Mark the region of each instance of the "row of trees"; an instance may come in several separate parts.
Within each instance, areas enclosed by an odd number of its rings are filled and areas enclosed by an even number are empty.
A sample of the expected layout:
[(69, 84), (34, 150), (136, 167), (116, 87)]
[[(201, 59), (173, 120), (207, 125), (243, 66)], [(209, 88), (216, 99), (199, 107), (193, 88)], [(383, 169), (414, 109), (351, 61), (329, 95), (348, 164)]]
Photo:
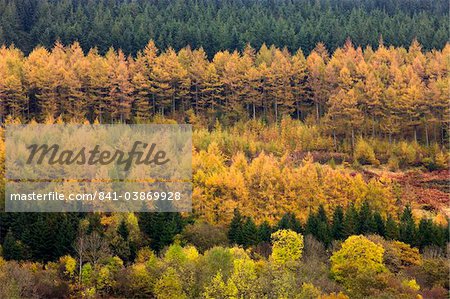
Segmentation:
[[(410, 202), (414, 202), (414, 198), (407, 195), (395, 181), (384, 175), (366, 178), (361, 174), (348, 169), (315, 163), (311, 155), (306, 156), (301, 163), (287, 155), (278, 158), (273, 155), (262, 152), (249, 161), (242, 152), (227, 157), (216, 142), (211, 142), (206, 150), (193, 153), (193, 205), (196, 215), (212, 223), (229, 223), (233, 216), (234, 209), (238, 207), (244, 215), (252, 216), (256, 223), (260, 223), (266, 220), (272, 225), (287, 212), (293, 212), (302, 223), (306, 222), (309, 213), (317, 212), (322, 204), (329, 216), (337, 206), (346, 207), (352, 204), (359, 208), (366, 201), (386, 219), (388, 215), (395, 217), (400, 212), (398, 209)], [(224, 138), (225, 147), (231, 150), (235, 144), (231, 142), (228, 147), (228, 140)]]
[[(5, 259), (18, 261), (29, 260), (45, 262), (54, 261), (64, 255), (77, 253), (86, 259), (99, 259), (103, 253), (83, 253), (90, 250), (111, 252), (126, 263), (134, 262), (138, 249), (147, 246), (156, 252), (160, 252), (176, 240), (194, 245), (202, 252), (215, 246), (240, 245), (246, 248), (255, 248), (261, 255), (266, 255), (271, 234), (277, 230), (286, 229), (312, 236), (328, 248), (337, 242), (356, 234), (370, 235), (375, 234), (388, 240), (397, 240), (418, 248), (422, 251), (432, 252), (441, 256), (449, 238), (447, 225), (440, 225), (427, 218), (422, 218), (417, 224), (408, 205), (400, 215), (390, 215), (383, 217), (379, 211), (371, 209), (366, 201), (359, 209), (351, 205), (344, 210), (341, 206), (337, 206), (330, 217), (322, 205), (317, 212), (311, 212), (303, 225), (292, 212), (287, 213), (275, 224), (264, 221), (257, 225), (251, 216), (243, 216), (237, 208), (229, 225), (227, 234), (219, 227), (188, 217), (182, 217), (177, 213), (148, 213), (116, 215), (89, 214), (85, 215), (72, 213), (61, 214), (55, 213), (17, 214), (1, 213), (2, 227), (1, 233), (2, 245), (2, 254)], [(53, 230), (57, 224), (59, 230)]]
[[(448, 294), (448, 269), (444, 258), (421, 255), (417, 249), (398, 241), (390, 241), (374, 235), (368, 237), (352, 235), (328, 251), (310, 235), (304, 236), (291, 230), (281, 229), (269, 234), (268, 252), (264, 257), (256, 251), (239, 247), (216, 246), (199, 252), (194, 245), (175, 242), (157, 255), (147, 247), (139, 249), (133, 262), (126, 262), (109, 250), (104, 238), (99, 238), (96, 231), (81, 237), (77, 242), (77, 253), (61, 257), (58, 261), (45, 264), (25, 262), (6, 261), (0, 256), (0, 297), (5, 298), (25, 297), (30, 298), (60, 298), (71, 297), (96, 298), (102, 297), (115, 298), (156, 298), (160, 299), (179, 298), (302, 298), (340, 299), (355, 298), (416, 298), (420, 295), (426, 298), (446, 298)], [(118, 226), (118, 235), (128, 234), (127, 224)]]
[(422, 250), (426, 249), (444, 253), (449, 237), (448, 225), (437, 225), (431, 219), (423, 218), (416, 224), (409, 206), (405, 208), (399, 217), (388, 215), (386, 219), (377, 211), (373, 211), (367, 201), (358, 209), (351, 205), (344, 210), (341, 206), (337, 207), (329, 217), (322, 205), (316, 213), (310, 213), (304, 225), (297, 219), (294, 213), (287, 213), (272, 227), (266, 220), (257, 226), (251, 217), (242, 215), (237, 209), (229, 226), (228, 237), (231, 244), (237, 244), (247, 248), (270, 242), (270, 236), (272, 232), (282, 229), (288, 229), (302, 234), (311, 235), (327, 247), (331, 246), (334, 241), (347, 239), (349, 236), (357, 234), (370, 235), (374, 234), (389, 240), (398, 240)]
[(318, 41), (323, 41), (329, 49), (334, 49), (342, 44), (350, 36), (358, 45), (376, 44), (381, 31), (387, 43), (397, 46), (407, 46), (415, 36), (429, 49), (443, 47), (447, 39), (447, 27), (448, 9), (446, 1), (414, 0), (393, 3), (387, 0), (331, 1), (322, 0), (268, 1), (251, 0), (243, 1), (190, 0), (186, 1), (132, 1), (126, 0), (114, 1), (68, 0), (60, 1), (38, 0), (0, 0), (0, 43), (15, 44), (28, 53), (37, 45), (51, 46), (59, 38), (66, 44), (79, 41), (84, 48), (99, 47), (100, 53), (105, 53), (110, 46), (121, 48), (128, 54), (135, 53), (144, 47), (148, 39), (154, 39), (160, 47), (165, 48), (171, 46), (178, 50), (188, 44), (194, 47), (203, 47), (210, 57), (220, 50), (242, 50), (247, 42), (259, 47), (264, 43), (288, 47), (291, 51), (300, 48), (310, 52)]
[(98, 119), (101, 123), (114, 122), (143, 122), (156, 115), (168, 116), (183, 122), (189, 119), (212, 126), (217, 118), (227, 123), (241, 119), (261, 118), (267, 121), (277, 121), (283, 117), (290, 116), (312, 123), (320, 123), (336, 143), (346, 137), (354, 146), (358, 135), (389, 138), (406, 137), (429, 144), (433, 141), (443, 143), (447, 135), (448, 105), (447, 105), (450, 46), (446, 46), (442, 51), (435, 50), (423, 53), (418, 42), (413, 42), (409, 49), (380, 47), (375, 51), (369, 47), (364, 50), (353, 47), (350, 41), (330, 55), (320, 42), (307, 58), (300, 49), (293, 55), (285, 49), (262, 46), (257, 52), (248, 45), (242, 53), (223, 51), (217, 52), (212, 60), (208, 60), (204, 50), (191, 50), (188, 46), (176, 53), (172, 48), (160, 53), (152, 41), (134, 58), (128, 57), (121, 51), (110, 50), (102, 57), (94, 47), (86, 56), (77, 42), (67, 47), (57, 42), (51, 51), (38, 46), (27, 57), (14, 47), (0, 47), (0, 117), (4, 118), (8, 115), (30, 119), (62, 116), (63, 120)]

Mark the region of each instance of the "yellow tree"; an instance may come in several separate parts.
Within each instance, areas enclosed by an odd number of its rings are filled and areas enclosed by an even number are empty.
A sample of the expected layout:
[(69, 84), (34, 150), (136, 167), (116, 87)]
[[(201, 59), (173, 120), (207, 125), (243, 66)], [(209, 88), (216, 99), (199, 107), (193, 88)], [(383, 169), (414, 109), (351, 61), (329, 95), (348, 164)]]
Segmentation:
[(251, 105), (251, 114), (253, 119), (257, 118), (256, 117), (257, 110), (261, 109), (263, 102), (262, 86), (263, 80), (261, 72), (259, 68), (255, 67), (251, 67), (246, 73), (244, 78), (246, 91), (245, 93), (247, 98), (245, 101)]
[(312, 93), (312, 99), (314, 103), (315, 107), (316, 122), (318, 123), (321, 115), (321, 111), (326, 103), (329, 93), (326, 81), (325, 83), (326, 56), (323, 51), (323, 47), (320, 47), (313, 50), (307, 59), (307, 66), (309, 75), (308, 78), (308, 84), (311, 89)]
[(405, 114), (401, 103), (404, 98), (403, 94), (406, 90), (404, 81), (402, 73), (396, 64), (391, 66), (392, 81), (387, 89), (386, 89), (383, 106), (383, 118), (381, 124), (381, 128), (384, 132), (388, 134), (390, 142), (392, 140), (392, 136), (400, 132), (401, 128), (401, 121)]
[(363, 236), (350, 236), (342, 245), (341, 249), (335, 252), (330, 258), (331, 264), (331, 273), (335, 280), (342, 283), (351, 291), (357, 291), (357, 290), (361, 281), (367, 283), (367, 279), (377, 279), (377, 276), (382, 273), (389, 272), (383, 262), (383, 256), (384, 250), (382, 246), (374, 243)]
[(370, 71), (367, 76), (364, 86), (364, 95), (362, 100), (367, 112), (367, 115), (370, 116), (372, 125), (372, 137), (375, 137), (376, 133), (376, 129), (379, 125), (378, 126), (379, 121), (382, 116), (382, 105), (384, 94), (384, 86), (380, 78), (376, 75), (374, 71)]
[(59, 103), (59, 110), (61, 114), (67, 115), (66, 120), (71, 119), (83, 119), (86, 111), (85, 106), (86, 102), (85, 102), (82, 91), (83, 79), (86, 75), (87, 69), (84, 63), (84, 55), (81, 48), (77, 42), (70, 47), (66, 48), (61, 43), (57, 42), (52, 50), (50, 58), (55, 68), (56, 81), (55, 92), (57, 95)]
[(404, 122), (401, 122), (408, 126), (413, 128), (414, 139), (417, 143), (417, 133), (418, 127), (424, 114), (425, 104), (425, 95), (426, 93), (425, 86), (418, 76), (414, 71), (412, 67), (408, 66), (405, 73), (407, 84), (405, 92), (402, 94), (402, 98), (399, 99), (402, 103), (404, 113), (406, 117)]
[(156, 105), (158, 106), (162, 115), (165, 115), (165, 110), (170, 108), (173, 116), (175, 113), (177, 100), (181, 99), (185, 94), (186, 96), (189, 85), (189, 79), (187, 75), (187, 72), (182, 66), (178, 59), (176, 52), (171, 48), (170, 48), (155, 59), (155, 63), (153, 66), (151, 73), (151, 77), (153, 88), (157, 101)]
[(220, 79), (218, 74), (214, 63), (209, 63), (206, 70), (204, 74), (203, 83), (204, 85), (201, 90), (202, 94), (199, 105), (200, 105), (200, 109), (208, 111), (208, 114), (215, 114), (217, 107), (224, 101), (223, 96), (223, 85)]
[(28, 99), (25, 93), (23, 68), (24, 60), (23, 53), (12, 46), (7, 48), (3, 45), (0, 49), (0, 119), (3, 119), (6, 114), (10, 114), (13, 118), (21, 116), (23, 112), (28, 110)]
[(108, 101), (110, 105), (110, 110), (109, 110), (112, 120), (118, 120), (121, 122), (125, 122), (129, 117), (131, 113), (131, 105), (132, 101), (131, 96), (133, 92), (133, 87), (130, 81), (130, 75), (128, 65), (129, 63), (125, 55), (120, 49), (116, 52), (111, 48), (106, 55), (106, 59), (108, 66), (108, 74), (109, 84)]
[(281, 115), (289, 115), (294, 109), (294, 97), (292, 91), (291, 84), (292, 72), (293, 74), (289, 53), (285, 50), (281, 51), (277, 49), (274, 52), (274, 59), (268, 73), (268, 83), (270, 96), (273, 100), (273, 104), (275, 121), (278, 121), (280, 112)]
[(42, 47), (37, 47), (29, 54), (24, 64), (24, 71), (25, 79), (28, 84), (31, 98), (30, 100), (35, 101), (43, 119), (47, 117), (55, 117), (58, 110), (57, 94), (55, 93), (56, 77), (56, 72), (54, 66), (50, 61), (50, 55), (49, 51)]
[(307, 90), (307, 69), (306, 60), (303, 53), (300, 48), (292, 58), (292, 92), (294, 99), (297, 119), (303, 119), (305, 115), (304, 116), (303, 110), (308, 104), (309, 96)]
[(358, 107), (358, 100), (360, 96), (355, 89), (351, 89), (345, 92), (345, 89), (341, 89), (338, 94), (331, 97), (329, 101), (329, 107), (328, 116), (331, 121), (333, 128), (333, 132), (341, 133), (347, 135), (347, 137), (350, 132), (350, 138), (353, 149), (355, 145), (355, 132), (360, 126), (363, 122), (363, 116), (361, 111)]
[(147, 68), (146, 59), (142, 52), (138, 52), (136, 59), (130, 66), (130, 72), (131, 80), (133, 87), (133, 91), (132, 114), (135, 119), (139, 122), (149, 118), (151, 111), (150, 105), (151, 95), (151, 83), (150, 79), (148, 75)]
[(194, 50), (191, 54), (191, 61), (188, 67), (188, 75), (190, 79), (192, 87), (193, 101), (193, 106), (195, 107), (195, 111), (198, 112), (200, 103), (206, 101), (202, 98), (205, 93), (208, 94), (208, 91), (204, 91), (204, 89), (207, 89), (207, 80), (212, 78), (213, 74), (209, 73), (212, 69), (209, 69), (209, 63), (205, 52), (202, 48), (198, 50)]
[(283, 266), (291, 264), (299, 261), (302, 255), (304, 244), (302, 235), (291, 230), (286, 230), (282, 229), (284, 230), (279, 230), (271, 234), (271, 240), (273, 244), (272, 249), (272, 253), (270, 257), (273, 262), (278, 265)]
[[(230, 118), (234, 119), (241, 118), (244, 114), (244, 110), (242, 97), (243, 93), (243, 81), (246, 67), (238, 52), (234, 51), (232, 54), (228, 54), (228, 58), (225, 62), (223, 66), (223, 72), (221, 77), (224, 87), (224, 93), (225, 99), (224, 108)], [(227, 55), (227, 52), (224, 52), (224, 55)]]
[(85, 93), (88, 100), (88, 106), (91, 111), (90, 114), (93, 120), (98, 118), (98, 122), (102, 123), (108, 111), (109, 104), (107, 98), (109, 91), (109, 86), (110, 82), (108, 76), (109, 71), (108, 68), (108, 63), (104, 57), (100, 56), (96, 48), (92, 48), (88, 53), (86, 57), (87, 73), (88, 81)]

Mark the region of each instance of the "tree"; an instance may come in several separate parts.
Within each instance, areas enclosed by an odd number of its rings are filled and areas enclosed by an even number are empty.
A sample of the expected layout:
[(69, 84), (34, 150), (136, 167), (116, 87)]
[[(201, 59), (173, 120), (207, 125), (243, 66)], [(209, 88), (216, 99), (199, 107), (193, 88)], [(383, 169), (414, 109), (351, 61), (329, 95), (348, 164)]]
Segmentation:
[(383, 255), (384, 251), (383, 247), (372, 242), (362, 236), (351, 236), (344, 241), (340, 250), (335, 252), (330, 258), (331, 264), (331, 273), (336, 280), (345, 284), (346, 285), (350, 284), (352, 280), (364, 275), (376, 275), (388, 271), (383, 262)]
[(307, 89), (307, 70), (306, 59), (301, 49), (299, 49), (292, 58), (292, 68), (293, 72), (291, 80), (293, 97), (294, 97), (296, 113), (297, 119), (304, 119), (305, 115), (306, 114), (304, 110), (308, 104), (309, 96)]
[(56, 73), (53, 67), (54, 65), (50, 63), (50, 54), (44, 47), (38, 47), (31, 52), (24, 64), (24, 72), (26, 80), (30, 84), (31, 98), (35, 99), (43, 119), (48, 116), (55, 117), (58, 110), (58, 106), (57, 95), (54, 88), (56, 84)]
[(4, 47), (0, 48), (0, 113), (0, 119), (4, 119), (5, 114), (9, 114), (13, 117), (18, 117), (22, 115), (27, 111), (28, 113), (28, 99), (25, 93), (26, 91), (24, 83), (23, 68), (24, 58), (22, 52), (12, 46), (8, 48)]
[(404, 208), (403, 213), (400, 219), (399, 230), (399, 240), (403, 242), (411, 245), (415, 245), (416, 243), (416, 227), (414, 219), (412, 213), (411, 207), (409, 205)]
[(360, 234), (373, 233), (375, 229), (374, 226), (373, 216), (372, 211), (368, 202), (364, 201), (360, 209), (358, 217), (358, 233)]
[(231, 221), (228, 233), (228, 238), (231, 244), (242, 244), (243, 238), (242, 234), (243, 220), (241, 215), (238, 209), (234, 209), (234, 215), (232, 221)]
[(258, 241), (258, 231), (256, 226), (254, 222), (251, 217), (247, 217), (242, 227), (242, 244), (245, 248), (257, 245)]
[(234, 260), (233, 265), (233, 270), (229, 279), (229, 284), (228, 288), (232, 290), (234, 285), (237, 290), (237, 298), (257, 298), (257, 290), (258, 288), (254, 285), (257, 281), (256, 263), (252, 259), (246, 258), (239, 258)]
[(165, 116), (165, 110), (169, 108), (171, 109), (172, 115), (174, 115), (178, 100), (180, 100), (187, 92), (189, 84), (189, 79), (187, 76), (187, 72), (182, 66), (178, 59), (176, 52), (171, 47), (169, 49), (156, 58), (151, 72), (152, 88), (152, 92), (157, 95), (157, 100), (156, 104), (160, 109), (161, 115)]
[(344, 212), (341, 206), (337, 206), (334, 211), (332, 219), (331, 231), (332, 237), (335, 240), (343, 240), (345, 237), (344, 216)]
[(258, 238), (259, 242), (270, 242), (270, 240), (272, 232), (272, 228), (268, 222), (266, 221), (265, 221), (259, 225), (258, 230)]
[(22, 243), (22, 242), (16, 240), (13, 235), (10, 229), (6, 235), (6, 236), (2, 245), (2, 253), (3, 257), (7, 260), (12, 260), (19, 261), (27, 259), (29, 257), (27, 254), (27, 249)]
[(112, 47), (108, 52), (105, 57), (109, 67), (108, 70), (109, 90), (107, 99), (111, 106), (109, 106), (109, 111), (112, 119), (122, 123), (129, 119), (131, 112), (131, 107), (132, 101), (131, 96), (133, 92), (133, 87), (130, 81), (130, 74), (127, 60), (124, 53), (120, 50), (116, 53)]
[(274, 117), (275, 121), (278, 121), (279, 117), (285, 115), (289, 115), (294, 109), (294, 97), (291, 90), (292, 67), (289, 54), (285, 51), (281, 51), (276, 49), (273, 54), (273, 61), (269, 70), (268, 79), (269, 94), (274, 102)]
[(89, 114), (93, 119), (97, 119), (102, 124), (109, 108), (107, 98), (109, 91), (109, 80), (108, 71), (109, 65), (104, 57), (100, 56), (97, 49), (93, 48), (88, 53), (86, 57), (86, 62), (88, 66), (87, 70), (88, 84), (86, 90), (86, 96), (89, 102), (88, 106), (91, 111)]
[(316, 122), (318, 123), (320, 119), (322, 106), (326, 103), (328, 96), (329, 91), (326, 85), (325, 79), (325, 75), (326, 59), (328, 58), (328, 54), (327, 54), (323, 44), (318, 44), (315, 50), (308, 56), (307, 60), (307, 65), (309, 73), (308, 80), (309, 85), (312, 91), (312, 99), (314, 103), (315, 107), (315, 114)]
[(65, 115), (65, 119), (71, 120), (72, 119), (82, 120), (86, 112), (86, 110), (84, 106), (86, 103), (83, 97), (82, 86), (86, 81), (85, 77), (87, 73), (86, 66), (84, 62), (84, 55), (78, 43), (74, 43), (71, 47), (65, 47), (60, 42), (56, 42), (50, 54), (50, 62), (54, 67), (55, 82), (54, 91), (58, 100), (58, 113)]
[(396, 222), (392, 217), (391, 215), (388, 215), (388, 217), (386, 221), (386, 238), (390, 240), (395, 240), (399, 238), (399, 230), (398, 226)]
[(182, 288), (181, 281), (179, 275), (175, 269), (169, 266), (164, 272), (160, 279), (156, 282), (154, 292), (157, 298), (165, 299), (176, 298), (188, 298)]
[(434, 241), (433, 228), (434, 225), (431, 219), (428, 219), (422, 218), (419, 223), (417, 232), (417, 236), (418, 240), (417, 239), (417, 244), (421, 250), (425, 247), (433, 244)]
[(386, 225), (384, 220), (380, 213), (377, 211), (375, 211), (373, 215), (374, 226), (374, 230), (373, 232), (383, 237), (385, 237), (386, 233)]
[(329, 104), (328, 116), (331, 120), (334, 132), (335, 131), (338, 133), (344, 134), (348, 137), (350, 134), (350, 139), (353, 150), (355, 147), (356, 131), (360, 126), (363, 122), (364, 119), (362, 114), (358, 107), (359, 93), (353, 88), (345, 92), (345, 89), (341, 89), (336, 95), (330, 97)]
[(301, 257), (304, 244), (303, 243), (303, 235), (297, 233), (290, 230), (279, 230), (271, 234), (272, 245), (273, 243), (271, 258), (275, 263), (282, 266), (298, 261)]
[(215, 226), (203, 221), (198, 220), (194, 224), (190, 224), (186, 226), (183, 230), (181, 234), (182, 240), (194, 246), (201, 252), (205, 251), (216, 246), (223, 246), (228, 243), (228, 239), (226, 233), (223, 228), (219, 226)]
[(298, 233), (301, 233), (303, 229), (300, 222), (296, 217), (294, 213), (287, 212), (289, 213), (284, 214), (282, 218), (280, 220), (277, 225), (277, 230), (284, 229), (290, 230), (294, 231)]
[(204, 291), (202, 295), (204, 299), (223, 299), (234, 298), (238, 296), (238, 291), (235, 285), (230, 281), (229, 283), (225, 283), (222, 274), (220, 270), (212, 279), (210, 284), (206, 286)]
[(131, 81), (133, 85), (133, 100), (131, 108), (132, 115), (138, 122), (149, 118), (152, 109), (151, 108), (150, 101), (152, 97), (151, 88), (151, 83), (150, 79), (148, 75), (148, 69), (146, 63), (146, 57), (140, 51), (134, 62), (130, 71), (132, 72)]
[(136, 250), (134, 242), (130, 239), (130, 231), (125, 220), (126, 219), (122, 219), (119, 224), (114, 235), (113, 236), (110, 242), (110, 246), (115, 254), (123, 261), (128, 262), (134, 260), (135, 254), (136, 254)]
[(139, 226), (140, 230), (150, 239), (150, 247), (157, 252), (158, 252), (166, 246), (171, 244), (175, 236), (181, 232), (184, 225), (182, 217), (179, 213), (171, 213), (155, 212), (149, 213), (143, 212), (138, 214)]
[(344, 222), (344, 226), (345, 236), (348, 237), (357, 233), (358, 225), (358, 212), (353, 204), (350, 204), (347, 208), (345, 213)]

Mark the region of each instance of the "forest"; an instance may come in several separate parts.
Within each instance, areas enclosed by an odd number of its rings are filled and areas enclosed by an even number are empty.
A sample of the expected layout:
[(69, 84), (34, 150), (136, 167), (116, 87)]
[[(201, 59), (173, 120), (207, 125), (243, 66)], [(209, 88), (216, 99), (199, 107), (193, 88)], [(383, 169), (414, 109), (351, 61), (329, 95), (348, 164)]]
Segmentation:
[(141, 122), (158, 116), (167, 117), (183, 122), (188, 121), (211, 128), (218, 121), (228, 126), (242, 120), (259, 119), (266, 123), (278, 122), (286, 116), (301, 120), (307, 125), (320, 124), (326, 133), (332, 137), (336, 150), (340, 145), (338, 141), (349, 141), (353, 150), (358, 136), (387, 139), (391, 142), (402, 139), (412, 140), (428, 146), (433, 143), (445, 144), (448, 136), (448, 75), (450, 44), (446, 45), (442, 51), (434, 50), (424, 53), (420, 44), (415, 39), (407, 49), (381, 46), (377, 49), (354, 47), (349, 39), (344, 46), (330, 54), (321, 42), (306, 57), (300, 48), (293, 54), (286, 50), (264, 45), (257, 51), (247, 44), (243, 52), (220, 51), (209, 61), (204, 50), (186, 47), (177, 52), (171, 48), (160, 52), (152, 40), (134, 58), (112, 48), (102, 57), (94, 47), (85, 55), (78, 42), (66, 47), (58, 41), (51, 50), (38, 46), (27, 56), (13, 46), (0, 48), (0, 82), (1, 120), (8, 116), (24, 120), (54, 118), (61, 117), (62, 121), (85, 120), (104, 122)]
[(78, 41), (85, 50), (96, 47), (102, 55), (111, 47), (121, 48), (126, 54), (134, 54), (145, 47), (148, 40), (153, 39), (158, 47), (164, 50), (172, 46), (177, 51), (189, 44), (195, 49), (202, 47), (210, 58), (217, 52), (225, 50), (243, 50), (248, 42), (258, 49), (263, 43), (276, 45), (281, 48), (286, 47), (292, 52), (300, 48), (308, 54), (319, 42), (323, 42), (330, 51), (342, 46), (348, 37), (357, 45), (364, 47), (368, 45), (377, 46), (381, 34), (386, 44), (397, 46), (408, 46), (415, 37), (427, 50), (443, 48), (448, 40), (448, 2), (444, 0), (403, 0), (399, 1), (381, 0), (178, 0), (159, 0), (155, 1), (139, 0), (0, 0), (0, 43), (14, 44), (28, 54), (38, 45), (52, 47), (56, 39), (60, 39), (62, 43), (69, 44)]
[[(417, 298), (444, 299), (449, 297), (449, 139), (449, 116), (450, 45), (448, 41), (448, 5), (447, 1), (415, 0), (225, 0), (148, 1), (140, 0), (0, 0), (0, 298), (133, 298), (276, 299)], [(11, 124), (192, 124), (192, 212), (76, 213), (5, 213), (5, 127)]]
[[(112, 48), (103, 56), (92, 48), (86, 55), (77, 42), (67, 47), (58, 42), (49, 50), (39, 46), (27, 56), (13, 46), (0, 48), (2, 119), (4, 124), (37, 123), (189, 123), (193, 125), (193, 213), (64, 213), (0, 213), (2, 283), (6, 286), (0, 295), (7, 298), (14, 296), (44, 298), (77, 297), (178, 298), (381, 298), (385, 296), (397, 298), (444, 298), (448, 295), (447, 246), (449, 237), (448, 222), (448, 192), (445, 187), (449, 157), (445, 142), (448, 137), (447, 81), (450, 49), (424, 51), (416, 40), (407, 48), (381, 46), (377, 49), (356, 47), (349, 41), (330, 54), (320, 42), (307, 57), (300, 49), (293, 55), (288, 50), (264, 45), (257, 51), (248, 45), (243, 52), (219, 52), (210, 60), (202, 49), (159, 50), (152, 40), (135, 58)], [(438, 178), (417, 186), (396, 176), (404, 173), (418, 175), (436, 174)], [(1, 141), (0, 156), (4, 157), (5, 144)], [(360, 250), (368, 256), (351, 255)]]

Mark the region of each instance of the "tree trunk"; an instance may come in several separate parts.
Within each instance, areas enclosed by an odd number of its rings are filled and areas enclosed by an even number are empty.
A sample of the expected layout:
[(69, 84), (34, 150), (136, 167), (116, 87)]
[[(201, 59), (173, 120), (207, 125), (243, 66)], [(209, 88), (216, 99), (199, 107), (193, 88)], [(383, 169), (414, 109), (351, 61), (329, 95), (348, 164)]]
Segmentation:
[(375, 118), (373, 114), (372, 119), (372, 138), (375, 138)]
[(354, 152), (355, 144), (355, 135), (353, 126), (351, 130), (352, 140), (352, 149)]
[(275, 121), (278, 122), (278, 112), (277, 101), (276, 99), (274, 103), (275, 113)]
[(316, 122), (319, 123), (320, 114), (319, 109), (319, 103), (317, 102), (315, 102), (316, 112)]
[(417, 126), (414, 126), (414, 139), (417, 144)]

